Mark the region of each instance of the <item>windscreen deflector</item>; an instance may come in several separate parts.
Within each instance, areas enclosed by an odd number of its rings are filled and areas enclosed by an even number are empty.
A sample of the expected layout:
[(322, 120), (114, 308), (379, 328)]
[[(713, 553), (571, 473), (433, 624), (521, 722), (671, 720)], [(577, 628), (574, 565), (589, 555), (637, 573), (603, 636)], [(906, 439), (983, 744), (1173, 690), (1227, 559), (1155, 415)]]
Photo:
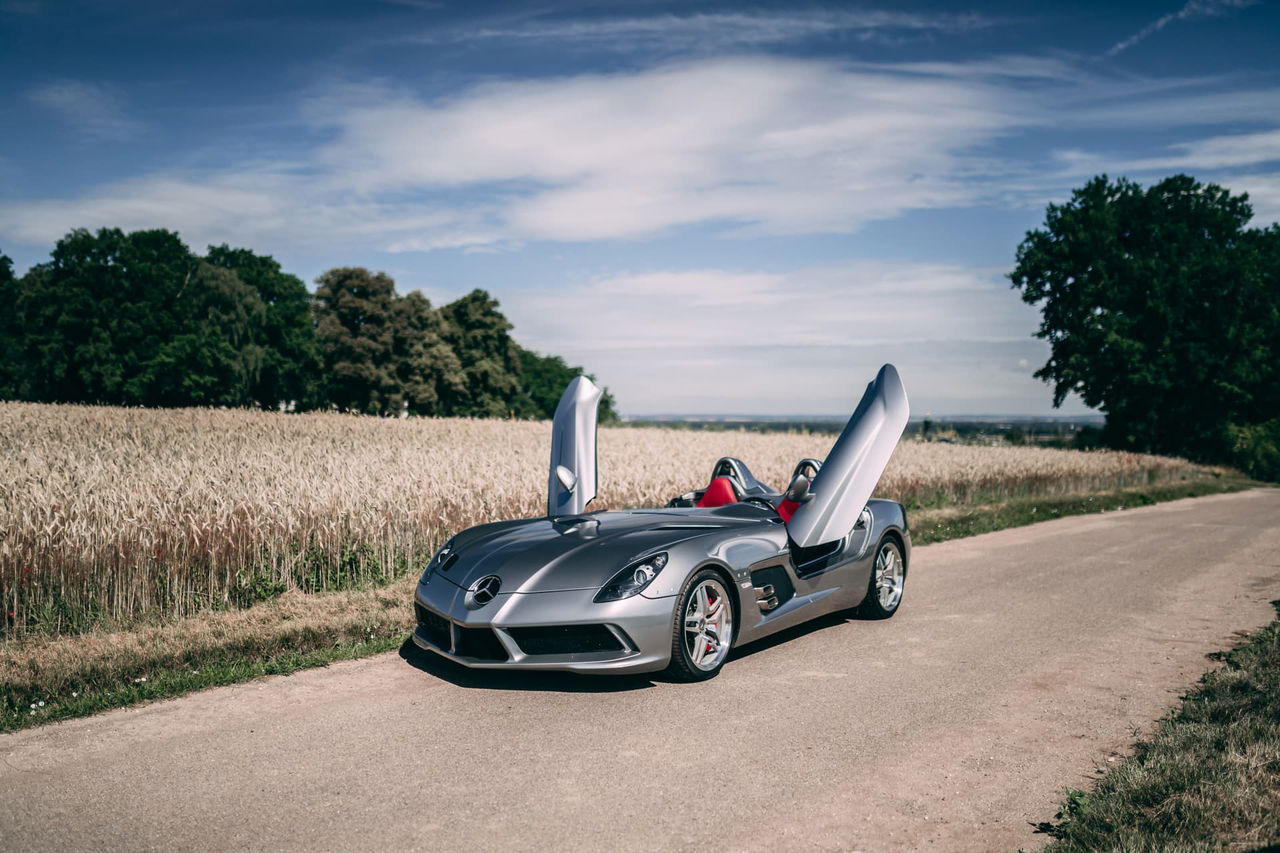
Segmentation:
[(571, 381), (561, 398), (554, 415), (548, 488), (548, 515), (552, 517), (580, 514), (597, 494), (598, 486), (597, 463), (597, 411), (602, 392), (588, 378), (580, 376)]
[(789, 536), (795, 545), (806, 549), (843, 538), (853, 529), (872, 494), (906, 426), (909, 414), (908, 400), (896, 368), (886, 363), (870, 384), (845, 428), (836, 441), (811, 484), (810, 499), (798, 507), (787, 524)]

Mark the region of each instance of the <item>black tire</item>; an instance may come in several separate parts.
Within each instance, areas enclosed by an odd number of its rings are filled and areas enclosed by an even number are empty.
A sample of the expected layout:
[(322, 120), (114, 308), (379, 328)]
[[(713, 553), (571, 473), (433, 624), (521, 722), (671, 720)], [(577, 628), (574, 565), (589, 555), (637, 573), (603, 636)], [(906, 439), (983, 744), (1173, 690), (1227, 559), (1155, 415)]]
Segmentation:
[[(665, 673), (674, 680), (685, 682), (705, 681), (716, 676), (722, 668), (732, 647), (736, 622), (730, 588), (719, 573), (712, 569), (702, 569), (690, 578), (679, 597), (673, 620), (671, 645), (671, 661)], [(696, 661), (689, 645), (699, 641), (711, 643), (705, 629), (711, 628), (711, 621), (703, 619), (700, 631), (691, 638), (692, 631), (687, 630), (686, 617), (700, 589), (705, 588), (724, 597), (715, 613), (723, 612), (716, 632), (712, 632), (717, 638), (713, 661)]]
[[(867, 589), (862, 602), (856, 609), (857, 615), (862, 618), (875, 620), (891, 618), (900, 607), (905, 588), (907, 569), (901, 546), (895, 538), (888, 536), (880, 541), (876, 548)], [(878, 582), (882, 573), (881, 568), (881, 559), (896, 560), (900, 570), (900, 578), (895, 595), (889, 595), (887, 601), (883, 600)]]

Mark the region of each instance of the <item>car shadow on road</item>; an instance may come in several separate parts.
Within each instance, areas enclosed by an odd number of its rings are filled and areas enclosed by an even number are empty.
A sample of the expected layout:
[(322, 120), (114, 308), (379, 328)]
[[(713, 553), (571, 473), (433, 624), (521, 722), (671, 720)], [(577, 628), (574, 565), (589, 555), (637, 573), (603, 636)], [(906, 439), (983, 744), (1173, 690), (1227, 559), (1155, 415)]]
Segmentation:
[(479, 689), (536, 691), (574, 693), (607, 693), (622, 692), (655, 687), (654, 679), (646, 675), (582, 675), (566, 672), (509, 671), (489, 669), (469, 669), (418, 647), (411, 638), (407, 638), (399, 650), (400, 657), (413, 668), (461, 687)]
[(851, 610), (826, 615), (781, 631), (777, 633), (733, 649), (726, 663), (754, 655), (813, 633), (851, 622), (867, 621), (858, 616)]

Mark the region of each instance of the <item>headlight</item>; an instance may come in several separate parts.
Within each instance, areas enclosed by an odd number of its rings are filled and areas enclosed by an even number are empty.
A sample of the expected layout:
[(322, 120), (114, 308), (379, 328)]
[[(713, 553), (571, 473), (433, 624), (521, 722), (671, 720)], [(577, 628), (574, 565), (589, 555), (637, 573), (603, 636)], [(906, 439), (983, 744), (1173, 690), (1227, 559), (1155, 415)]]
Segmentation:
[(634, 596), (649, 585), (667, 563), (668, 557), (666, 553), (662, 552), (632, 563), (617, 574), (598, 592), (594, 599), (595, 603), (620, 600)]
[(439, 569), (446, 569), (453, 564), (451, 561), (454, 539), (449, 539), (429, 561), (420, 580), (420, 583), (425, 583), (432, 573)]

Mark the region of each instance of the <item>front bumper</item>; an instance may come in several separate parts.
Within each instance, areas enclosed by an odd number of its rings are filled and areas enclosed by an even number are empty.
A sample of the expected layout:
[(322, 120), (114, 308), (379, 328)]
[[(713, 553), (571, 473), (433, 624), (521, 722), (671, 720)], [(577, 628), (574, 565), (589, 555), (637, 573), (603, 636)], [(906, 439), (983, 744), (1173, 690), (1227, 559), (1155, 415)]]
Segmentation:
[(465, 602), (465, 592), (442, 578), (434, 577), (418, 585), (415, 598), (418, 623), (413, 634), (414, 644), (459, 664), (478, 669), (522, 669), (625, 674), (658, 671), (669, 665), (675, 597), (652, 599), (639, 595), (619, 602), (594, 603), (595, 589), (539, 593), (502, 593), (480, 608), (470, 609)]

